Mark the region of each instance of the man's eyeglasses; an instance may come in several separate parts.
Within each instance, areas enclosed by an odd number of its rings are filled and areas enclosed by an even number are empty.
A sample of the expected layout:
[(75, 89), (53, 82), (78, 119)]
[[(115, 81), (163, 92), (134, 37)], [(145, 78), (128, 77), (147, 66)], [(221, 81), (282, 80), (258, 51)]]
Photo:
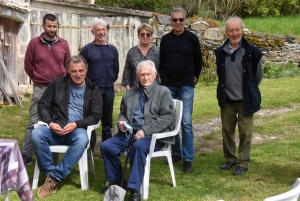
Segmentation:
[(175, 22), (180, 21), (178, 22), (183, 22), (185, 18), (172, 18), (172, 21)]
[(146, 37), (148, 38), (152, 35), (150, 33), (140, 33), (141, 38), (142, 37)]

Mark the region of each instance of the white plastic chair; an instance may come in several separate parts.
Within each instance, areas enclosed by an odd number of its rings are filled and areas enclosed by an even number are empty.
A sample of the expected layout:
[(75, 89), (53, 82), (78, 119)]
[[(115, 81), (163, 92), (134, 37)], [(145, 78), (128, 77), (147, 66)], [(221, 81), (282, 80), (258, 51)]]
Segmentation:
[(140, 191), (142, 195), (142, 199), (148, 199), (149, 189), (150, 170), (150, 166), (151, 158), (158, 157), (163, 157), (163, 156), (167, 157), (170, 170), (173, 184), (173, 187), (176, 187), (176, 183), (173, 165), (172, 158), (171, 149), (171, 145), (168, 145), (165, 149), (158, 151), (154, 151), (156, 140), (173, 136), (177, 135), (179, 132), (181, 124), (182, 114), (183, 103), (179, 100), (173, 99), (174, 103), (174, 107), (176, 115), (176, 122), (174, 130), (169, 132), (153, 134), (150, 146), (150, 151), (148, 155), (147, 154), (145, 169), (144, 177), (142, 185)]
[[(175, 99), (173, 99), (174, 103), (174, 107), (176, 115), (176, 121), (174, 130), (169, 132), (153, 134), (150, 146), (150, 151), (146, 159), (145, 171), (142, 185), (140, 189), (140, 192), (142, 196), (142, 199), (148, 199), (149, 189), (150, 167), (151, 158), (158, 157), (163, 157), (163, 156), (167, 157), (170, 170), (172, 178), (173, 186), (176, 187), (176, 183), (173, 165), (172, 158), (171, 149), (171, 145), (167, 145), (167, 147), (159, 151), (154, 152), (155, 145), (157, 139), (165, 138), (177, 135), (179, 132), (181, 124), (182, 114), (183, 105), (182, 101)], [(126, 151), (120, 154), (120, 156), (126, 156)], [(116, 124), (115, 129), (115, 135), (118, 131), (117, 125)], [(109, 182), (107, 180), (106, 184), (107, 188), (109, 186)]]
[(297, 178), (291, 190), (287, 192), (271, 197), (264, 199), (264, 201), (298, 201), (298, 199), (300, 192), (300, 178)]
[[(82, 156), (79, 160), (78, 162), (80, 173), (81, 186), (82, 190), (86, 190), (89, 188), (88, 175), (88, 169), (87, 160), (89, 160), (91, 171), (94, 176), (95, 174), (93, 155), (90, 145), (91, 134), (93, 130), (94, 130), (100, 126), (100, 120), (99, 123), (94, 125), (91, 125), (87, 127), (87, 131), (89, 142)], [(53, 156), (53, 160), (56, 165), (58, 164), (59, 153), (66, 153), (66, 152), (69, 147), (70, 146), (64, 145), (54, 145), (49, 147), (51, 151)], [(33, 190), (37, 188), (40, 170), (38, 166), (37, 159), (36, 161), (34, 173), (32, 185)]]

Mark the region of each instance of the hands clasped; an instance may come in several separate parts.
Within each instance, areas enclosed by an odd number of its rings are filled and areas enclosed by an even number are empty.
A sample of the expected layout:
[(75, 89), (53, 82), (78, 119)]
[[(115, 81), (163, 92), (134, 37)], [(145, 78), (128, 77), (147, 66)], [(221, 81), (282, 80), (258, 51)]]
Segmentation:
[(59, 124), (51, 122), (49, 125), (49, 127), (53, 133), (54, 133), (61, 136), (65, 135), (70, 133), (77, 128), (77, 126), (75, 122), (69, 123), (63, 128), (61, 128)]

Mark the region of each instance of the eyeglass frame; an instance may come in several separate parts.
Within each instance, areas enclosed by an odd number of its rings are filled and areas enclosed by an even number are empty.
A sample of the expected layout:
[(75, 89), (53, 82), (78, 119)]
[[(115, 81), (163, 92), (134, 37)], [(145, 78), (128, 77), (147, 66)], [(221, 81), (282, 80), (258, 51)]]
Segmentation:
[(152, 34), (150, 33), (140, 33), (138, 34), (142, 37), (145, 37), (150, 38)]

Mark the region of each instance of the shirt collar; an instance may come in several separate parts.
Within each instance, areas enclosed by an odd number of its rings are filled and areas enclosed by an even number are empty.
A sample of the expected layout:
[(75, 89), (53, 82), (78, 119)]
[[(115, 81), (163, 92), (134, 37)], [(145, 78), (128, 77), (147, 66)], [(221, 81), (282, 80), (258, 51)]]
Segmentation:
[(105, 45), (109, 46), (110, 45), (107, 41), (106, 39), (103, 45), (102, 43), (101, 45), (96, 43), (96, 41), (95, 39), (92, 43), (92, 44), (102, 46), (107, 46)]

